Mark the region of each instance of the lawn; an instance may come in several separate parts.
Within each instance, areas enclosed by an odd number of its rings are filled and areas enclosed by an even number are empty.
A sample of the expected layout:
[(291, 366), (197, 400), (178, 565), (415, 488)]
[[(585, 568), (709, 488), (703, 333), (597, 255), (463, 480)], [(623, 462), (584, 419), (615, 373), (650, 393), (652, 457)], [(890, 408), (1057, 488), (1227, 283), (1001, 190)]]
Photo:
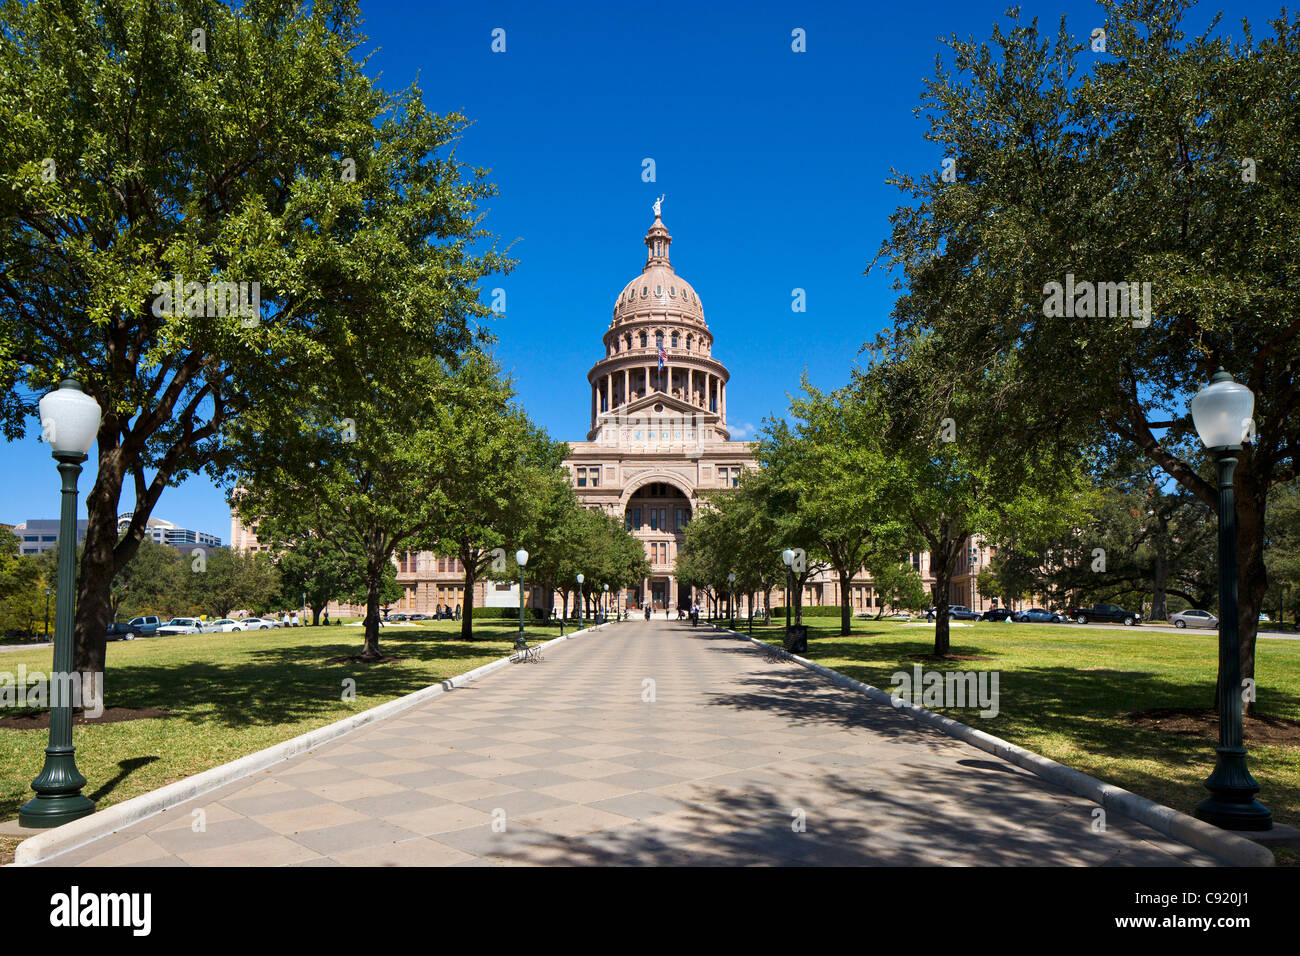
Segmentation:
[[(338, 626), (165, 637), (109, 643), (105, 683), (107, 707), (163, 708), (168, 717), (73, 727), (77, 764), (88, 782), (85, 792), (103, 808), (298, 735), (509, 655), (516, 625), (503, 621), (476, 622), (474, 642), (459, 641), (460, 622), (444, 621), (415, 626), (385, 627), (380, 638), (384, 654), (404, 659), (378, 665), (328, 662), (360, 652), (362, 628)], [(0, 729), (0, 820), (14, 819), (21, 804), (31, 798), (30, 782), (41, 768), (48, 729)], [(51, 647), (0, 654), (0, 670), (16, 673), (19, 663), (31, 670), (49, 671), (52, 661)], [(557, 636), (558, 628), (534, 628), (529, 641)], [(355, 679), (355, 699), (345, 702), (342, 698), (345, 678)], [(3, 710), (0, 718), (22, 714), (23, 710)]]
[[(948, 716), (1168, 806), (1188, 812), (1207, 794), (1202, 784), (1213, 768), (1217, 739), (1136, 726), (1123, 715), (1159, 708), (1203, 708), (1212, 704), (1217, 663), (1216, 632), (1086, 629), (1028, 624), (979, 623), (951, 629), (952, 655), (988, 659), (939, 662), (923, 659), (933, 651), (933, 628), (854, 619), (852, 636), (840, 637), (838, 621), (809, 618), (809, 659), (888, 692), (895, 688), (890, 675), (920, 663), (925, 670), (998, 670), (1000, 711), (995, 718), (979, 718), (977, 708), (941, 710)], [(1262, 786), (1261, 799), (1279, 822), (1300, 826), (1300, 745), (1266, 745), (1253, 740), (1249, 719), (1245, 730), (1252, 774)], [(1263, 715), (1300, 722), (1300, 641), (1259, 640), (1256, 653), (1257, 709)], [(779, 645), (782, 628), (754, 628), (754, 637)]]

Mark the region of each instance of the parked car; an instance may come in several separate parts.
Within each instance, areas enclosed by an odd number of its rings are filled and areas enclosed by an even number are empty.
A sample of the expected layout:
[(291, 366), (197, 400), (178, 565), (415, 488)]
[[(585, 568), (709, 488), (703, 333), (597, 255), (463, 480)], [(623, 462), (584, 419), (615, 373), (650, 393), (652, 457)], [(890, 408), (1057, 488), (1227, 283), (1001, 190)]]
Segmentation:
[[(950, 619), (978, 621), (980, 617), (979, 613), (972, 610), (968, 607), (959, 605), (949, 605), (948, 615)], [(927, 610), (926, 617), (927, 621), (935, 621), (937, 616), (936, 608), (932, 607)]]
[(1097, 604), (1090, 607), (1077, 608), (1073, 607), (1067, 609), (1066, 614), (1067, 618), (1079, 624), (1085, 624), (1094, 621), (1122, 623), (1126, 626), (1134, 626), (1141, 623), (1141, 615), (1135, 612), (1127, 611), (1112, 604)]
[(263, 630), (281, 626), (279, 622), (273, 619), (253, 618), (245, 618), (236, 622), (240, 625), (239, 630)]
[(1014, 622), (1015, 618), (1014, 612), (1005, 607), (993, 607), (988, 609), (980, 615), (980, 620), (1000, 622), (1010, 619)]
[(1040, 608), (1029, 608), (1018, 613), (1015, 620), (1022, 623), (1050, 623), (1057, 624), (1062, 623), (1063, 618), (1059, 613)]
[(205, 624), (205, 630), (212, 632), (233, 632), (245, 630), (241, 622), (231, 619), (219, 619)]
[(395, 614), (390, 614), (387, 618), (388, 621), (393, 622), (404, 621), (408, 620), (408, 615), (404, 613), (397, 613)]
[(430, 620), (432, 616), (421, 613), (416, 613), (409, 616), (408, 620), (413, 621), (419, 621)]
[(1168, 620), (1178, 628), (1196, 627), (1201, 628), (1217, 628), (1219, 623), (1218, 618), (1214, 615), (1206, 611), (1194, 609), (1187, 609), (1169, 615)]
[(174, 618), (168, 622), (158, 627), (157, 631), (158, 635), (178, 635), (202, 633), (204, 626), (203, 622), (192, 618)]
[(158, 616), (141, 616), (124, 623), (111, 623), (107, 629), (107, 640), (123, 639), (132, 640), (138, 637), (152, 637), (157, 635), (160, 624)]

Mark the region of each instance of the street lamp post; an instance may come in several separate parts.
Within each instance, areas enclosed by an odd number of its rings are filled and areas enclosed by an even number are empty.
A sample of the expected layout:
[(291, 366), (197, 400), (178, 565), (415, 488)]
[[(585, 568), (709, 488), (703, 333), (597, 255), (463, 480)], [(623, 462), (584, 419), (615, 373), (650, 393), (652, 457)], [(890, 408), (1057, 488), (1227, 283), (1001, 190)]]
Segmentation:
[(514, 649), (525, 649), (527, 646), (524, 634), (524, 570), (529, 557), (528, 552), (521, 548), (515, 553), (520, 572), (519, 621), (519, 630)]
[(787, 576), (785, 602), (786, 606), (786, 625), (787, 639), (791, 623), (791, 599), (793, 583), (792, 580), (792, 566), (795, 554), (792, 549), (785, 549), (782, 553), (782, 559), (787, 569)]
[(576, 577), (579, 587), (578, 615), (580, 624), (581, 625), (585, 619), (585, 609), (583, 595), (583, 586), (585, 579), (583, 573), (578, 573)]
[(729, 591), (729, 607), (730, 629), (734, 630), (734, 587), (736, 576), (734, 572), (730, 572), (728, 577)]
[(608, 584), (604, 584), (603, 587), (601, 622), (604, 623), (607, 619), (609, 611), (609, 604), (608, 600), (609, 594), (609, 588)]
[(1243, 831), (1268, 830), (1272, 825), (1271, 812), (1254, 798), (1261, 788), (1248, 771), (1243, 729), (1238, 610), (1237, 548), (1235, 519), (1234, 476), (1237, 458), (1253, 416), (1254, 394), (1220, 367), (1207, 387), (1200, 390), (1190, 403), (1193, 422), (1200, 439), (1216, 460), (1218, 480), (1219, 582), (1219, 679), (1217, 694), (1219, 717), (1219, 741), (1215, 768), (1205, 784), (1211, 794), (1194, 809), (1195, 817), (1225, 829)]
[(54, 642), (50, 706), (50, 734), (43, 768), (30, 786), (38, 795), (19, 809), (19, 822), (22, 827), (46, 828), (58, 826), (94, 812), (94, 802), (80, 792), (87, 782), (76, 767), (72, 733), (72, 638), (76, 576), (77, 480), (100, 425), (101, 411), (95, 400), (83, 392), (78, 382), (66, 378), (55, 391), (46, 394), (39, 402), (41, 422), (62, 478)]

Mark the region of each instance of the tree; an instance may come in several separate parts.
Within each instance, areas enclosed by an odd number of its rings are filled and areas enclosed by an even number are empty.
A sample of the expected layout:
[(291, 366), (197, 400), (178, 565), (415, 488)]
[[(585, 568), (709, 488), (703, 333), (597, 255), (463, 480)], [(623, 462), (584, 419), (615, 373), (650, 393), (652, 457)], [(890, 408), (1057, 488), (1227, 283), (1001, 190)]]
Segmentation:
[(420, 538), (421, 547), (460, 559), (465, 575), (466, 612), (462, 617), (461, 639), (473, 638), (473, 593), (475, 583), (497, 564), (498, 571), (508, 568), (518, 547), (528, 545), (524, 538), (532, 520), (530, 509), (545, 497), (568, 451), (568, 445), (552, 440), (513, 403), (513, 389), (484, 358), (479, 364), (467, 363), (465, 369), (478, 374), (465, 380), (465, 398), (442, 408), (436, 441), (447, 462), (437, 480), (436, 505)]
[[(888, 423), (880, 403), (861, 392), (852, 395), (847, 388), (824, 394), (803, 378), (804, 396), (791, 399), (792, 426), (783, 421), (771, 421), (759, 441), (757, 456), (785, 501), (786, 514), (798, 515), (798, 525), (811, 535), (817, 551), (837, 573), (841, 602), (841, 635), (851, 634), (851, 580), (868, 563), (887, 558), (897, 561), (907, 552), (914, 537), (888, 492), (896, 465), (883, 444)], [(794, 524), (778, 518), (778, 524)]]
[(184, 567), (175, 549), (148, 538), (141, 542), (134, 556), (113, 580), (110, 592), (110, 602), (114, 621), (123, 616), (129, 618), (145, 614), (168, 615), (168, 609), (176, 609), (184, 580), (182, 575), (189, 572), (188, 561)]
[(1300, 595), (1300, 480), (1274, 487), (1270, 496), (1269, 533), (1265, 555), (1276, 612), (1279, 622), (1284, 621), (1287, 606), (1291, 607), (1294, 620), (1297, 599)]
[(213, 548), (201, 561), (196, 559), (180, 567), (184, 591), (192, 608), (216, 618), (224, 618), (238, 608), (260, 613), (268, 611), (281, 592), (280, 577), (270, 556), (263, 552), (241, 552), (226, 548)]
[(927, 607), (928, 598), (921, 575), (910, 563), (885, 561), (871, 567), (872, 580), (880, 605), (876, 618), (881, 619), (886, 608), (918, 613)]
[[(1036, 22), (996, 28), (989, 42), (950, 40), (951, 64), (938, 63), (923, 97), (931, 127), (926, 137), (956, 161), (954, 183), (938, 173), (893, 179), (908, 198), (891, 219), (892, 230), (878, 257), (902, 268), (894, 325), (900, 338), (934, 337), (938, 354), (958, 356), (980, 368), (1011, 357), (1022, 360), (1006, 396), (1021, 412), (1021, 427), (1047, 441), (1140, 453), (1211, 509), (1217, 508), (1217, 489), (1190, 422), (1189, 399), (1223, 365), (1256, 393), (1255, 427), (1236, 468), (1242, 678), (1253, 678), (1256, 621), (1267, 586), (1265, 512), (1270, 488), (1296, 479), (1300, 438), (1300, 395), (1295, 358), (1300, 327), (1295, 314), (1300, 198), (1295, 171), (1300, 163), (1300, 100), (1293, 95), (1300, 52), (1300, 15), (1282, 13), (1258, 42), (1246, 23), (1240, 43), (1217, 35), (1218, 20), (1189, 43), (1179, 27), (1190, 0), (1104, 0), (1106, 56), (1098, 56), (1069, 35), (1063, 18), (1055, 37), (1040, 35)], [(1076, 77), (1080, 54), (1087, 73)]]
[[(386, 577), (391, 574), (394, 553), (431, 546), (465, 477), (459, 473), (465, 458), (463, 421), (497, 413), (508, 390), (488, 356), (470, 349), (453, 364), (431, 357), (408, 359), (400, 380), (380, 378), (379, 365), (388, 359), (387, 348), (368, 340), (358, 342), (348, 360), (302, 388), (296, 405), (266, 409), (242, 422), (241, 442), (259, 450), (250, 457), (231, 505), (275, 553), (310, 539), (323, 543), (342, 565), (342, 574), (364, 581), (366, 612), (361, 661), (380, 661), (379, 631)], [(330, 405), (332, 395), (350, 396), (343, 406)]]
[(930, 550), (936, 623), (934, 655), (950, 654), (949, 607), (951, 582), (970, 538), (977, 536), (993, 542), (1017, 535), (1041, 536), (1076, 529), (1087, 513), (1088, 483), (1075, 450), (1038, 442), (1032, 430), (1025, 430), (1017, 410), (1006, 401), (1006, 384), (1018, 372), (1014, 361), (974, 368), (962, 357), (938, 353), (932, 339), (919, 338), (903, 342), (855, 376), (854, 396), (871, 407), (880, 401), (889, 420), (884, 440), (894, 462), (887, 494)]
[[(56, 0), (6, 1), (0, 9), (0, 129), (23, 131), (0, 142), (0, 427), (10, 439), (21, 436), (36, 409), (36, 395), (71, 374), (104, 409), (97, 441), (97, 478), (87, 497), (88, 525), (78, 589), (74, 666), (90, 680), (103, 669), (112, 580), (133, 559), (162, 491), (201, 470), (220, 476), (247, 458), (229, 426), (257, 409), (291, 403), (300, 386), (352, 353), (358, 341), (389, 344), (404, 357), (454, 353), (471, 341), (466, 317), (491, 315), (477, 297), (477, 279), (506, 263), (494, 248), (483, 248), (476, 203), (495, 192), (482, 170), (465, 171), (450, 149), (466, 123), (461, 115), (431, 116), (414, 87), (394, 95), (378, 89), (355, 54), (364, 42), (356, 0), (296, 5), (256, 1), (237, 6), (188, 0), (162, 5), (116, 0), (69, 4)], [(118, 537), (117, 514), (134, 513), (126, 535)], [(400, 378), (404, 363), (393, 361), (385, 373)]]
[[(330, 602), (344, 595), (364, 594), (364, 582), (353, 567), (323, 539), (309, 534), (275, 556), (275, 562), (280, 574), (282, 589), (281, 603), (285, 606), (296, 606), (305, 594), (307, 607), (312, 610), (312, 626), (319, 624), (320, 616)], [(363, 597), (355, 603), (365, 603)]]

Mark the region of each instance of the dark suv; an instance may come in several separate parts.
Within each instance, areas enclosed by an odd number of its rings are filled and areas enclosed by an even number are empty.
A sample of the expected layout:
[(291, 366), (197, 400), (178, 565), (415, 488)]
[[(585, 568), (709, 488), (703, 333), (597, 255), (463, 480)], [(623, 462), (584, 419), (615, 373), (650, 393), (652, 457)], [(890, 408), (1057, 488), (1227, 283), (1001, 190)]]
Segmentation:
[(1135, 612), (1127, 611), (1113, 604), (1097, 604), (1090, 607), (1078, 608), (1074, 607), (1068, 608), (1065, 615), (1067, 619), (1079, 624), (1086, 624), (1093, 621), (1102, 622), (1121, 623), (1127, 626), (1134, 626), (1141, 623), (1141, 615)]

